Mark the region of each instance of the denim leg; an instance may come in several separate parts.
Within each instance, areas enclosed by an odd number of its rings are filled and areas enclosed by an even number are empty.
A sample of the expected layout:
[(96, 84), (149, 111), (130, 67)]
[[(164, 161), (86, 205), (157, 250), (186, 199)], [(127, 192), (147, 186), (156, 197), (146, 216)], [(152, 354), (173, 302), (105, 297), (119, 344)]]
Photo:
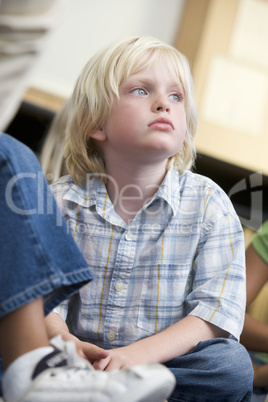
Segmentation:
[[(37, 298), (43, 297), (45, 313), (49, 313), (53, 308), (72, 295), (84, 284), (93, 278), (87, 264), (72, 237), (68, 232), (67, 226), (58, 208), (45, 179), (38, 161), (30, 149), (8, 135), (0, 134), (0, 260), (0, 319), (7, 314)], [(0, 396), (1, 388), (2, 366), (0, 357)]]
[(165, 364), (169, 367), (176, 377), (177, 383), (175, 390), (169, 399), (169, 402), (216, 402), (220, 401), (231, 402), (235, 402), (242, 401), (247, 402), (251, 401), (252, 393), (253, 371), (251, 361), (248, 353), (244, 347), (239, 343), (230, 339), (217, 338), (212, 340), (201, 342), (188, 354), (170, 361)]
[(0, 134), (0, 226), (1, 230), (0, 245), (0, 318), (12, 311), (37, 298), (43, 296), (46, 313), (70, 296), (92, 278), (87, 264), (67, 228), (65, 221), (58, 208), (45, 179), (38, 161), (30, 149), (8, 135)]

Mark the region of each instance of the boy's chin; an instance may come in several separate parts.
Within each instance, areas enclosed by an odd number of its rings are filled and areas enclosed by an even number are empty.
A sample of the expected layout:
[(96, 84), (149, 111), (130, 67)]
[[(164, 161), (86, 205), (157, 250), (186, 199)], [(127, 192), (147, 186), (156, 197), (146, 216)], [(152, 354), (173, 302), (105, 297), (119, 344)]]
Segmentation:
[(157, 144), (157, 145), (149, 147), (148, 147), (147, 151), (149, 157), (149, 152), (151, 152), (152, 156), (154, 155), (162, 159), (168, 159), (173, 156), (177, 154), (181, 148), (182, 147), (173, 147), (167, 144)]

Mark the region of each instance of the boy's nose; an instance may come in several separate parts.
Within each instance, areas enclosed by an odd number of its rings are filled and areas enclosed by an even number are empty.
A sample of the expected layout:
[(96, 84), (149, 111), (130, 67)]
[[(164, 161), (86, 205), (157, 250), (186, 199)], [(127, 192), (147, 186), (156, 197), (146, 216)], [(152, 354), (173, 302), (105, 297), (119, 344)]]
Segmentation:
[(163, 106), (158, 106), (156, 110), (161, 112), (162, 111), (169, 111), (169, 107), (166, 105), (161, 105)]
[(164, 112), (162, 111), (168, 112), (170, 109), (169, 103), (167, 99), (166, 98), (162, 96), (158, 96), (155, 100), (153, 107), (156, 112)]

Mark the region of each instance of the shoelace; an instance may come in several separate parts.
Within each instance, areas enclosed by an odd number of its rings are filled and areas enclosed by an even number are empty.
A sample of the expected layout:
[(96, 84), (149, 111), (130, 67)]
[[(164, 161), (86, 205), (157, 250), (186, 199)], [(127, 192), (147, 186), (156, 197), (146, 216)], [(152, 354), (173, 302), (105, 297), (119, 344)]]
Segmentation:
[(61, 350), (62, 351), (66, 354), (67, 362), (69, 367), (76, 368), (89, 369), (87, 370), (95, 371), (92, 365), (86, 360), (82, 358), (77, 354), (76, 347), (75, 343), (72, 341), (66, 341), (68, 342), (63, 341), (61, 335), (59, 335), (54, 338), (50, 340), (50, 344), (57, 349)]
[(67, 365), (65, 367), (61, 367), (61, 370), (57, 370), (56, 368), (51, 370), (51, 376), (56, 376), (59, 378), (67, 378), (74, 379), (74, 376), (85, 379), (90, 375), (90, 378), (93, 382), (95, 378), (99, 381), (101, 377), (103, 382), (108, 380), (108, 375), (106, 372), (96, 371), (90, 363), (86, 360), (82, 358), (77, 354), (75, 342), (71, 341), (63, 341), (61, 335), (60, 335), (50, 340), (51, 345), (65, 353), (67, 361)]

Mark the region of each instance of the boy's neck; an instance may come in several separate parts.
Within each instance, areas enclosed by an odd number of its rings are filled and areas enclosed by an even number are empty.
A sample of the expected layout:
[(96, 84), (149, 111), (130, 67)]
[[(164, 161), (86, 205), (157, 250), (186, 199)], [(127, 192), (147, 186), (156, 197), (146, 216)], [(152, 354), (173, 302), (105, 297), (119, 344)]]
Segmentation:
[(107, 190), (114, 207), (116, 213), (128, 224), (132, 221), (137, 213), (145, 204), (151, 200), (153, 196), (157, 191), (165, 176), (167, 169), (167, 162), (165, 161), (164, 163), (151, 166), (136, 166), (133, 169), (128, 166), (118, 166), (114, 165), (107, 168), (107, 173), (113, 179), (108, 181), (107, 186)]

